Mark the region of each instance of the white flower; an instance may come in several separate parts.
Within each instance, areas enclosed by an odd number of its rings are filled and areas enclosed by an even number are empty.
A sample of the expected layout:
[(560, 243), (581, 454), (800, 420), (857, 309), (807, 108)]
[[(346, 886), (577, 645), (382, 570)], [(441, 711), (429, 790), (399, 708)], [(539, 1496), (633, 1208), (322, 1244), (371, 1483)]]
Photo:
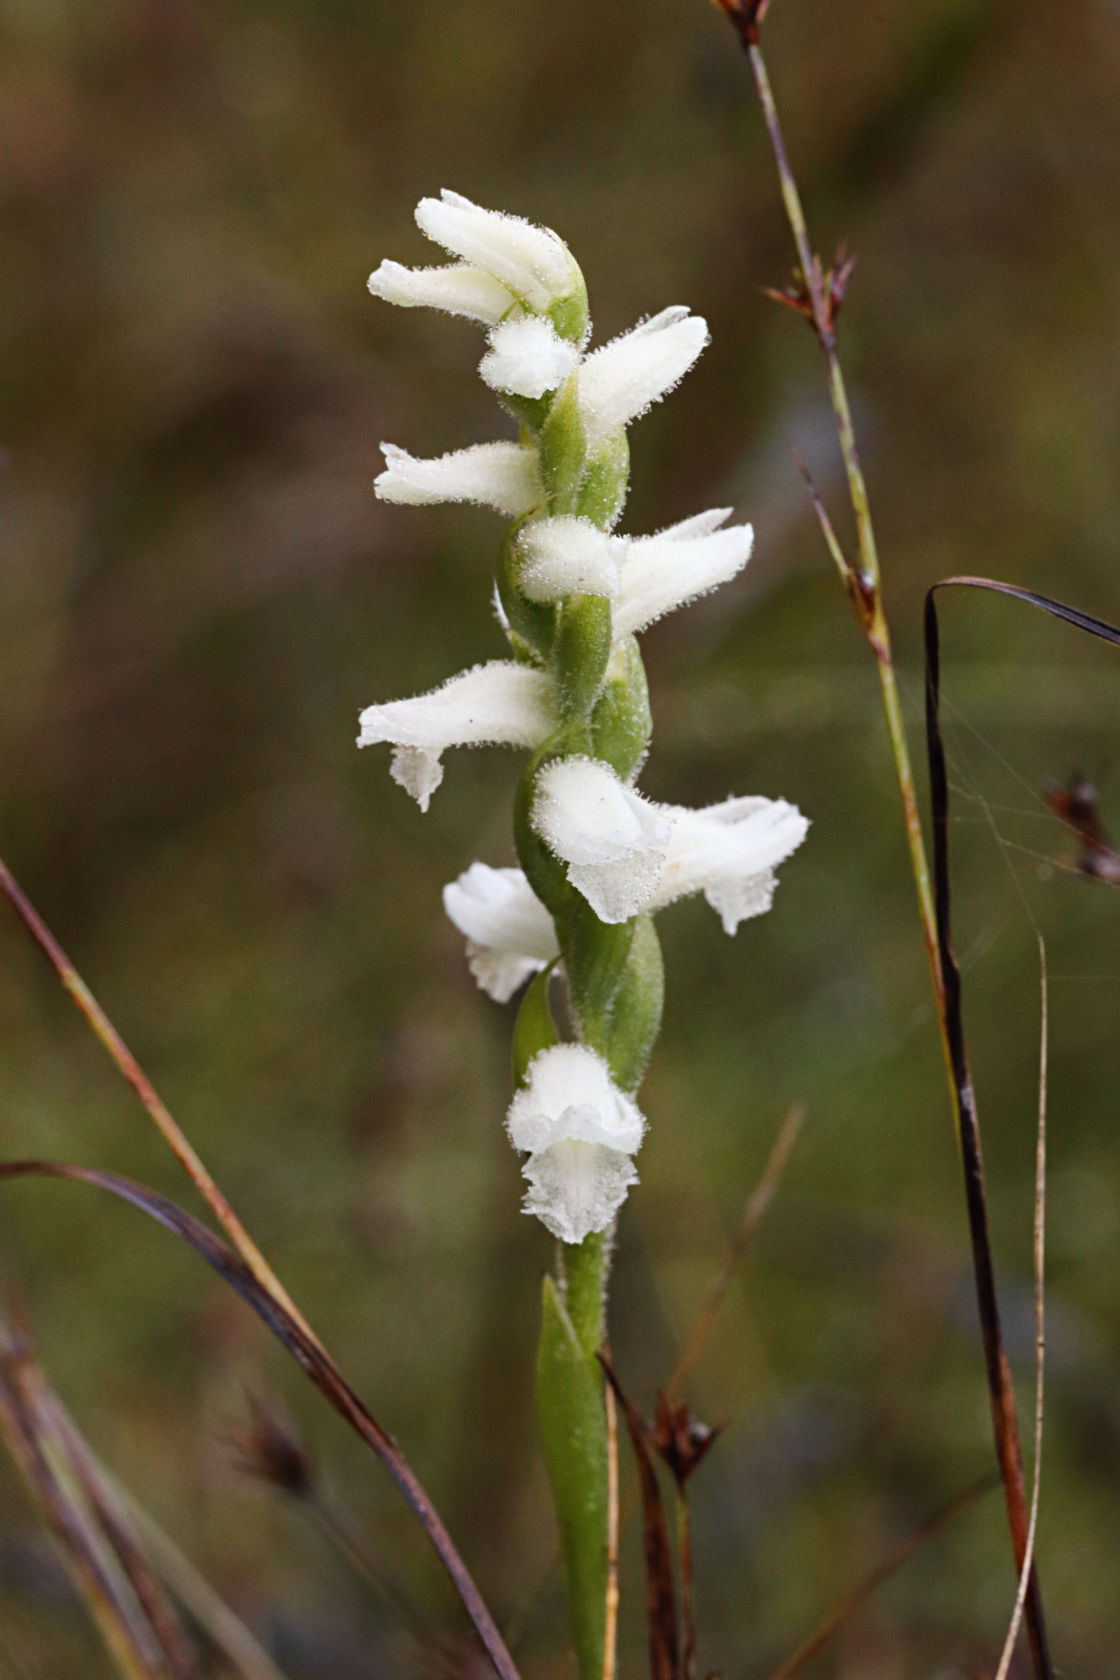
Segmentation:
[(531, 818), (534, 827), (556, 855), (568, 863), (568, 878), (603, 922), (618, 923), (641, 913), (654, 912), (681, 897), (702, 891), (722, 920), (726, 932), (734, 933), (740, 921), (768, 910), (775, 890), (774, 868), (800, 846), (808, 830), (807, 820), (790, 803), (758, 797), (735, 798), (698, 810), (650, 802), (625, 785), (611, 767), (599, 761), (574, 757), (551, 762), (540, 772)]
[(696, 810), (675, 806), (659, 807), (672, 826), (660, 879), (644, 908), (653, 912), (679, 898), (701, 891), (717, 912), (727, 933), (732, 935), (741, 921), (769, 910), (776, 885), (775, 867), (800, 846), (808, 830), (808, 820), (789, 802), (758, 797), (741, 797)]
[(732, 509), (714, 509), (683, 521), (649, 537), (630, 539), (626, 548), (619, 587), (613, 604), (612, 621), (615, 636), (637, 633), (667, 613), (732, 579), (745, 565), (753, 547), (753, 531), (749, 523), (722, 529)]
[(580, 283), (579, 272), (566, 246), (555, 233), (513, 216), (481, 208), (462, 196), (445, 189), (439, 199), (423, 198), (416, 207), (416, 223), (427, 236), (470, 264), (485, 269), (533, 310), (545, 312), (555, 301), (571, 293)]
[(494, 868), (477, 861), (442, 891), (446, 915), (467, 938), (467, 955), (471, 972), (480, 987), (498, 1002), (507, 1002), (524, 981), (559, 956), (555, 927), (547, 910), (533, 892), (523, 872), (517, 868)]
[(465, 264), (456, 264), (444, 267), (412, 269), (384, 259), (367, 281), (369, 292), (385, 301), (404, 307), (432, 307), (494, 326), (516, 307), (516, 299), (501, 282), (484, 269)]
[(671, 390), (691, 367), (709, 340), (706, 321), (690, 315), (686, 307), (674, 305), (585, 357), (578, 375), (579, 408), (590, 454), (594, 454), (612, 433), (625, 426)]
[(510, 517), (519, 517), (531, 511), (544, 500), (536, 450), (528, 446), (503, 441), (476, 445), (434, 458), (421, 459), (390, 443), (381, 444), (387, 467), (375, 480), (375, 492), (380, 499), (396, 503), (422, 505), (453, 501), (467, 501), (489, 506)]
[(637, 1104), (614, 1084), (605, 1061), (583, 1045), (563, 1044), (540, 1051), (528, 1066), (526, 1084), (515, 1094), (508, 1113), (507, 1130), (514, 1147), (530, 1155), (522, 1170), (530, 1185), (523, 1211), (536, 1215), (556, 1237), (567, 1243), (581, 1243), (588, 1234), (605, 1230), (612, 1223), (630, 1185), (638, 1181), (631, 1157), (640, 1145), (645, 1123)]
[(612, 597), (620, 586), (621, 565), (627, 550), (626, 540), (604, 532), (585, 517), (558, 516), (533, 521), (522, 528), (516, 541), (521, 560), (517, 581), (524, 594), (536, 601), (558, 601), (575, 592)]
[(626, 786), (607, 763), (576, 755), (548, 763), (538, 775), (531, 819), (534, 828), (557, 856), (567, 863), (568, 880), (585, 897), (601, 921), (621, 924), (640, 912), (659, 881), (670, 827), (660, 809)]
[(573, 344), (559, 335), (549, 320), (537, 315), (503, 321), (489, 336), (490, 348), (478, 367), (481, 377), (493, 390), (535, 399), (561, 386), (577, 364), (579, 352)]
[(452, 745), (505, 744), (532, 748), (540, 744), (555, 728), (553, 683), (545, 673), (512, 661), (495, 661), (464, 671), (431, 692), (411, 698), (368, 707), (360, 715), (359, 747), (387, 741), (395, 745), (391, 775), (427, 811), (431, 795), (442, 779), (441, 753)]

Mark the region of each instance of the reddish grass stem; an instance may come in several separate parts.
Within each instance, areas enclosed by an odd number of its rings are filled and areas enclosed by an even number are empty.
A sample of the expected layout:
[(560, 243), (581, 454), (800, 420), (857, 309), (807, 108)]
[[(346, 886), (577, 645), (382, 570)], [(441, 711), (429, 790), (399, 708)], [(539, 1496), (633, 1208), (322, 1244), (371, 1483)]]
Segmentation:
[[(858, 564), (846, 560), (826, 519), (821, 522), (827, 543), (844, 579), (858, 621), (875, 658), (896, 777), (962, 1159), (978, 1301), (995, 1440), (1017, 1569), (1024, 1568), (1029, 1524), (1013, 1386), (999, 1322), (988, 1221), (978, 1118), (965, 1054), (957, 978), (945, 972), (947, 946), (940, 904), (936, 904), (895, 674), (874, 527), (837, 345), (836, 320), (851, 262), (827, 276), (814, 252), (760, 44), (760, 28), (770, 0), (715, 0), (736, 31), (750, 68), (776, 164), (784, 206), (798, 257), (802, 294), (788, 298), (810, 321), (823, 355), (857, 535)], [(1052, 1673), (1037, 1572), (1030, 1567), (1025, 1614), (1036, 1680), (1048, 1680)], [(938, 896), (947, 892), (947, 881), (939, 877)]]

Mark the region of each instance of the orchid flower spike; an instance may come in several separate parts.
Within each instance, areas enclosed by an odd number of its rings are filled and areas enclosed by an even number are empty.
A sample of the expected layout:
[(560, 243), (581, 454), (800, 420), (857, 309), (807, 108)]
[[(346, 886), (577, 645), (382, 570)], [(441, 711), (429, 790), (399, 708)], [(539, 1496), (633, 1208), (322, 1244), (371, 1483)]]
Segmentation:
[(610, 1227), (631, 1185), (638, 1181), (632, 1158), (640, 1144), (646, 1123), (634, 1100), (615, 1085), (602, 1058), (584, 1045), (568, 1044), (542, 1049), (529, 1064), (524, 1085), (514, 1096), (507, 1118), (507, 1132), (514, 1147), (529, 1154), (522, 1171), (530, 1186), (523, 1211), (536, 1215), (559, 1240), (572, 1245)]
[(391, 775), (427, 811), (431, 796), (442, 780), (441, 754), (450, 746), (496, 744), (531, 748), (540, 744), (555, 728), (552, 681), (544, 673), (513, 661), (494, 661), (462, 672), (433, 691), (408, 699), (367, 707), (360, 715), (359, 747), (385, 742), (395, 745)]
[[(631, 1182), (645, 1122), (632, 1097), (660, 1024), (662, 976), (652, 914), (686, 894), (703, 893), (729, 931), (771, 906), (777, 868), (802, 842), (808, 824), (792, 804), (761, 798), (732, 798), (698, 811), (652, 802), (633, 786), (649, 745), (651, 714), (637, 635), (666, 614), (737, 576), (752, 552), (751, 526), (729, 523), (730, 509), (713, 509), (641, 538), (614, 532), (629, 480), (626, 428), (678, 383), (708, 343), (707, 324), (682, 306), (669, 307), (591, 352), (584, 278), (563, 241), (552, 231), (445, 191), (417, 205), (418, 227), (454, 259), (444, 266), (410, 269), (387, 259), (369, 279), (371, 293), (405, 307), (430, 307), (473, 320), (486, 331), (479, 375), (518, 422), (518, 436), (421, 459), (389, 443), (375, 489), (382, 500), (410, 505), (462, 500), (493, 508), (515, 522), (503, 546), (496, 588), (498, 620), (514, 656), (465, 670), (429, 693), (363, 710), (358, 744), (391, 743), (393, 776), (425, 809), (442, 776), (441, 754), (451, 745), (508, 744), (536, 752), (515, 805), (515, 839), (524, 869), (474, 864), (443, 890), (446, 913), (466, 939), (470, 969), (481, 988), (502, 1003), (541, 970), (563, 975), (574, 1042), (558, 1045), (538, 988), (519, 1020), (515, 1054), (522, 1081), (508, 1113), (508, 1136), (525, 1155), (526, 1208), (568, 1245), (609, 1228)], [(639, 919), (629, 941), (608, 936), (609, 927)]]

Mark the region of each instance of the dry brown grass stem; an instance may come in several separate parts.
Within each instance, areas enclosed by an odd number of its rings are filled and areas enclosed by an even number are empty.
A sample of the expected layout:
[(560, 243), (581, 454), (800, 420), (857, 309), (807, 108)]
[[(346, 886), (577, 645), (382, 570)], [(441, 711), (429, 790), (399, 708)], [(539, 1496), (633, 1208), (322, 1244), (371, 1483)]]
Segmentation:
[(801, 1131), (805, 1116), (805, 1106), (795, 1101), (785, 1116), (758, 1183), (748, 1199), (723, 1264), (711, 1283), (694, 1321), (691, 1332), (665, 1389), (666, 1398), (672, 1405), (678, 1402), (686, 1383), (702, 1353), (734, 1276), (735, 1270), (773, 1201)]
[(792, 1680), (835, 1636), (874, 1592), (900, 1570), (907, 1561), (978, 1498), (1000, 1484), (996, 1473), (990, 1473), (965, 1490), (937, 1512), (905, 1540), (850, 1593), (770, 1676), (768, 1680)]

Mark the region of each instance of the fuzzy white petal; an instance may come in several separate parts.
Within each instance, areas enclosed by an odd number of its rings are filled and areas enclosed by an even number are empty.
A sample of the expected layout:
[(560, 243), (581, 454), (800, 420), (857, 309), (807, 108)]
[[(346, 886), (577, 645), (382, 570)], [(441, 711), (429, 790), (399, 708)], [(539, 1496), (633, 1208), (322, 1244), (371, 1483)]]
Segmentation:
[(383, 300), (404, 307), (430, 307), (495, 326), (516, 306), (516, 300), (506, 287), (486, 270), (466, 264), (412, 269), (390, 260), (383, 260), (367, 281), (369, 292)]
[(585, 517), (557, 516), (533, 521), (522, 528), (517, 540), (521, 562), (518, 578), (519, 586), (529, 598), (539, 601), (558, 601), (571, 594), (582, 593), (612, 597), (619, 587), (622, 563), (627, 551), (626, 540), (602, 531)]
[(580, 411), (590, 453), (594, 454), (612, 433), (630, 423), (674, 387), (695, 362), (708, 341), (708, 328), (703, 318), (691, 316), (683, 306), (672, 306), (586, 357), (580, 369), (578, 387)]
[(523, 1212), (537, 1217), (557, 1240), (571, 1244), (581, 1243), (588, 1235), (606, 1230), (612, 1224), (631, 1186), (639, 1181), (630, 1155), (597, 1143), (571, 1138), (530, 1156), (521, 1170), (530, 1187), (523, 1204)]
[(461, 673), (430, 693), (369, 707), (360, 713), (359, 747), (387, 741), (395, 745), (392, 776), (413, 795), (424, 810), (442, 775), (439, 757), (451, 745), (504, 744), (527, 747), (539, 746), (555, 726), (553, 685), (548, 675), (513, 661), (494, 661)]
[(567, 864), (568, 880), (586, 899), (602, 922), (620, 923), (639, 913), (658, 883), (671, 827), (660, 809), (626, 786), (611, 767), (603, 762), (577, 756), (553, 761), (539, 773), (531, 819), (534, 827), (555, 854)]
[(732, 935), (740, 922), (769, 909), (775, 886), (774, 868), (802, 844), (809, 824), (796, 807), (785, 801), (746, 796), (697, 810), (671, 806), (661, 808), (673, 825), (660, 879), (646, 907), (651, 912), (681, 897), (701, 891), (721, 917), (725, 931)]
[(416, 208), (416, 222), (425, 234), (453, 254), (489, 272), (534, 310), (547, 310), (554, 301), (570, 293), (579, 282), (578, 270), (567, 248), (555, 233), (513, 216), (481, 208), (463, 196), (445, 189), (439, 199), (423, 198)]
[(572, 343), (559, 335), (549, 320), (535, 315), (503, 321), (490, 335), (490, 348), (478, 367), (481, 377), (493, 390), (537, 399), (563, 385), (578, 361), (578, 351)]
[(608, 763), (581, 756), (572, 756), (552, 761), (539, 773), (532, 815), (533, 826), (555, 853), (567, 863), (592, 864), (614, 862), (655, 846), (663, 850), (668, 830), (657, 808), (625, 785)]
[(612, 618), (615, 636), (639, 632), (665, 614), (701, 596), (737, 575), (749, 559), (753, 544), (753, 530), (749, 524), (720, 529), (732, 510), (723, 509), (696, 516), (650, 537), (629, 540)]
[(530, 447), (503, 441), (476, 445), (434, 458), (417, 458), (395, 445), (382, 443), (387, 468), (375, 480), (376, 495), (385, 501), (413, 505), (422, 505), (452, 501), (467, 501), (489, 506), (512, 518), (529, 513), (544, 500), (536, 452)]
[(444, 907), (449, 918), (466, 937), (469, 967), (479, 986), (498, 1002), (506, 1002), (525, 980), (558, 957), (559, 952), (553, 920), (519, 868), (494, 868), (477, 861), (443, 890)]
[[(398, 745), (392, 755), (390, 773), (393, 780), (417, 802), (422, 812), (427, 812), (432, 794), (442, 782), (444, 773), (439, 750)], [(359, 745), (369, 744), (359, 739)]]
[(513, 1146), (530, 1154), (522, 1172), (530, 1185), (523, 1210), (536, 1215), (558, 1239), (574, 1244), (610, 1225), (636, 1175), (630, 1156), (640, 1145), (645, 1121), (634, 1101), (613, 1083), (604, 1060), (585, 1046), (566, 1044), (540, 1051), (529, 1066), (525, 1085), (514, 1095), (506, 1126)]

